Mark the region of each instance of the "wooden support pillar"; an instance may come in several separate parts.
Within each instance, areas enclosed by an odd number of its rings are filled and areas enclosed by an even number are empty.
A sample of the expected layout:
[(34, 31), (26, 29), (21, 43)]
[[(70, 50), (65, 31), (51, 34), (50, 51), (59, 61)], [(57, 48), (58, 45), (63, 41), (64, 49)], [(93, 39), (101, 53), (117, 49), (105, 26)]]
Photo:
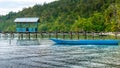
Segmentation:
[(10, 39), (12, 39), (12, 33), (10, 33)]
[(99, 35), (100, 39), (102, 39), (102, 33), (101, 31)]
[(51, 38), (51, 33), (49, 31), (48, 34), (49, 38)]
[(119, 39), (117, 38), (118, 32), (115, 32), (115, 39)]
[(87, 39), (87, 32), (86, 31), (82, 32), (84, 33), (84, 39)]
[(65, 35), (63, 31), (62, 33), (63, 35), (63, 39), (65, 39)]
[(41, 38), (44, 38), (42, 31), (41, 33)]
[(37, 31), (36, 33), (36, 40), (37, 38)]
[(30, 31), (29, 33), (29, 40), (30, 38)]
[(14, 37), (14, 33), (12, 33), (13, 35), (13, 39)]
[(25, 33), (26, 37), (25, 36), (26, 40), (28, 36), (28, 32)]
[(20, 39), (20, 33), (18, 33), (18, 39)]
[(95, 39), (94, 34), (94, 32), (92, 32), (92, 36), (93, 40)]
[(77, 31), (77, 39), (79, 39), (79, 31)]
[(14, 38), (13, 37), (13, 33), (10, 33), (10, 39)]
[(21, 39), (23, 39), (23, 33), (21, 33)]
[(58, 33), (56, 31), (55, 34), (56, 38), (58, 38)]
[(71, 31), (70, 34), (70, 39), (73, 39), (73, 35)]

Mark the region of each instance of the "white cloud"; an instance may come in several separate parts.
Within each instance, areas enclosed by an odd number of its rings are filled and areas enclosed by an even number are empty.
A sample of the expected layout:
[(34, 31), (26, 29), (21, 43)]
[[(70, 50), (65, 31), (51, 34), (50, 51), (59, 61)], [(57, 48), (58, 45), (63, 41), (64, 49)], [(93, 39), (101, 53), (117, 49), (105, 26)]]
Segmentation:
[(30, 7), (36, 4), (41, 4), (48, 3), (56, 0), (0, 0), (0, 15), (4, 15), (9, 13), (10, 11), (17, 12), (23, 9), (23, 8)]
[(0, 8), (0, 15), (4, 15), (7, 14), (12, 11), (15, 12), (17, 12), (23, 9), (18, 8), (8, 8), (10, 9), (4, 8)]

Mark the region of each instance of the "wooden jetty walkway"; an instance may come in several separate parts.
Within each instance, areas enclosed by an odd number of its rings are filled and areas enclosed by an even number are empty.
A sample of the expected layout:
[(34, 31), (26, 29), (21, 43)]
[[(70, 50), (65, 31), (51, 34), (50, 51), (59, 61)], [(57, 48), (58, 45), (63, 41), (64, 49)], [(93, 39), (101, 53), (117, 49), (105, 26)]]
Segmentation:
[(0, 38), (3, 34), (3, 36), (10, 36), (8, 37), (13, 38), (18, 37), (18, 39), (21, 39), (28, 38), (26, 39), (37, 38), (35, 39), (40, 38), (54, 38), (69, 39), (120, 39), (120, 34), (118, 31), (117, 33), (113, 32), (3, 32), (1, 33), (0, 34)]

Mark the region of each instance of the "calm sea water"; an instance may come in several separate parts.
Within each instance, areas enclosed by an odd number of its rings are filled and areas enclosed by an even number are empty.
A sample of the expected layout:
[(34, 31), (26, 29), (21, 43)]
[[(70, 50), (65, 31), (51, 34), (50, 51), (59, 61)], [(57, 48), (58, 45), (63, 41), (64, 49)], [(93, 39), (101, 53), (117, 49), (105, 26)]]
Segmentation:
[(98, 45), (100, 46), (92, 45), (54, 45), (52, 41), (46, 39), (32, 40), (20, 40), (14, 39), (10, 40), (9, 38), (7, 39), (0, 38), (0, 68), (120, 68), (120, 46), (114, 46)]

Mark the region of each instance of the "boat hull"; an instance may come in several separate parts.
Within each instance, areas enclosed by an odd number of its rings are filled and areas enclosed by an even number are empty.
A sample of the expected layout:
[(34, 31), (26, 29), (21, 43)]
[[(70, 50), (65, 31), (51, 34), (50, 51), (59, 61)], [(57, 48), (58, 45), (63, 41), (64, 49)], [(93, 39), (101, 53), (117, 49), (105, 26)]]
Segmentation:
[(62, 44), (75, 45), (118, 45), (120, 41), (120, 40), (69, 40), (55, 39), (49, 39), (53, 41), (57, 44)]

